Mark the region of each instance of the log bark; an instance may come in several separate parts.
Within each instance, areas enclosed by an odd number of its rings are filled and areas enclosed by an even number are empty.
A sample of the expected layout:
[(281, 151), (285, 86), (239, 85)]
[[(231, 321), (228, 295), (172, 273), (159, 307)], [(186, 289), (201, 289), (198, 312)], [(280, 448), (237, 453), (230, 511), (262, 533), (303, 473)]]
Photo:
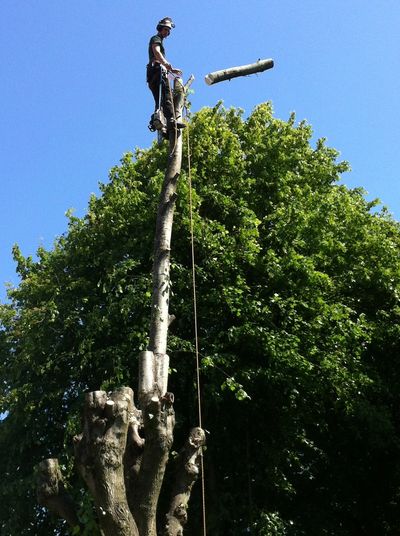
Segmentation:
[(251, 64), (241, 66), (237, 66), (230, 68), (213, 72), (206, 75), (205, 78), (205, 82), (209, 85), (211, 85), (222, 81), (229, 80), (236, 77), (245, 76), (265, 71), (265, 70), (273, 68), (275, 62), (271, 59), (263, 59)]

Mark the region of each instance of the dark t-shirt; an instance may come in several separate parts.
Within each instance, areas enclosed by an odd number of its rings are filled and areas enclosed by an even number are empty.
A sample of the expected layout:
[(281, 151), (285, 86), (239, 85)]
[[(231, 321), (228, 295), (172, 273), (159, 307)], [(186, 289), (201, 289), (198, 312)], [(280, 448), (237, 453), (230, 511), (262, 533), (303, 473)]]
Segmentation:
[(157, 34), (152, 37), (151, 38), (149, 44), (149, 63), (153, 62), (155, 58), (154, 55), (152, 47), (155, 44), (160, 46), (160, 50), (164, 57), (165, 55), (165, 50), (163, 46), (163, 38)]

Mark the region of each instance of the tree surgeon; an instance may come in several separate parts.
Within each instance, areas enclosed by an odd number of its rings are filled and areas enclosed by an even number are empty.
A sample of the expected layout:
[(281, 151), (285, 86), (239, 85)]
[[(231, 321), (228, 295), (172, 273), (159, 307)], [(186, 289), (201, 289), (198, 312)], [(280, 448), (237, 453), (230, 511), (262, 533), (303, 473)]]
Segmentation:
[(149, 56), (149, 62), (147, 66), (147, 83), (153, 95), (155, 103), (155, 111), (150, 119), (149, 130), (160, 130), (167, 136), (168, 130), (178, 128), (180, 129), (185, 128), (185, 124), (177, 119), (174, 115), (173, 101), (168, 78), (168, 72), (179, 77), (182, 73), (181, 69), (173, 68), (169, 61), (165, 58), (165, 50), (163, 44), (163, 40), (170, 35), (172, 29), (175, 25), (170, 17), (164, 17), (157, 25), (157, 34), (151, 37), (148, 48)]

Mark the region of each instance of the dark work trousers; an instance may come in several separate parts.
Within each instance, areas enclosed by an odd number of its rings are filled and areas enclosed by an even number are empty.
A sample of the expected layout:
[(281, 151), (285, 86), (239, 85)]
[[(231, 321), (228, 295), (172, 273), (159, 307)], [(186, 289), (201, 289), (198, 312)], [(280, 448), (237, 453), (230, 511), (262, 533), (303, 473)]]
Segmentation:
[[(147, 83), (153, 95), (155, 103), (155, 110), (161, 107), (167, 121), (173, 118), (173, 107), (167, 74), (162, 70), (159, 64), (151, 65), (153, 64), (147, 64)], [(160, 76), (161, 78), (161, 103), (159, 103), (160, 89)]]

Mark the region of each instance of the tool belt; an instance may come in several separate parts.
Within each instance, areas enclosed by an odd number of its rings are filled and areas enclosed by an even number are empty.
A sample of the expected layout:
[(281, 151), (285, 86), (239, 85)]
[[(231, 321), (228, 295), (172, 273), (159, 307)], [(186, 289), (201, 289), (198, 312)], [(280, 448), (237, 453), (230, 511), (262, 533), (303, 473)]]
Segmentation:
[(156, 75), (159, 76), (159, 74), (163, 75), (167, 72), (166, 71), (160, 63), (156, 62), (151, 62), (146, 65), (146, 79), (147, 83), (149, 83), (153, 80)]
[(161, 65), (162, 64), (157, 62), (159, 61), (155, 61), (148, 63), (146, 66), (146, 79), (148, 84), (150, 79), (151, 81), (156, 76), (160, 76), (165, 80), (167, 76), (167, 69)]

